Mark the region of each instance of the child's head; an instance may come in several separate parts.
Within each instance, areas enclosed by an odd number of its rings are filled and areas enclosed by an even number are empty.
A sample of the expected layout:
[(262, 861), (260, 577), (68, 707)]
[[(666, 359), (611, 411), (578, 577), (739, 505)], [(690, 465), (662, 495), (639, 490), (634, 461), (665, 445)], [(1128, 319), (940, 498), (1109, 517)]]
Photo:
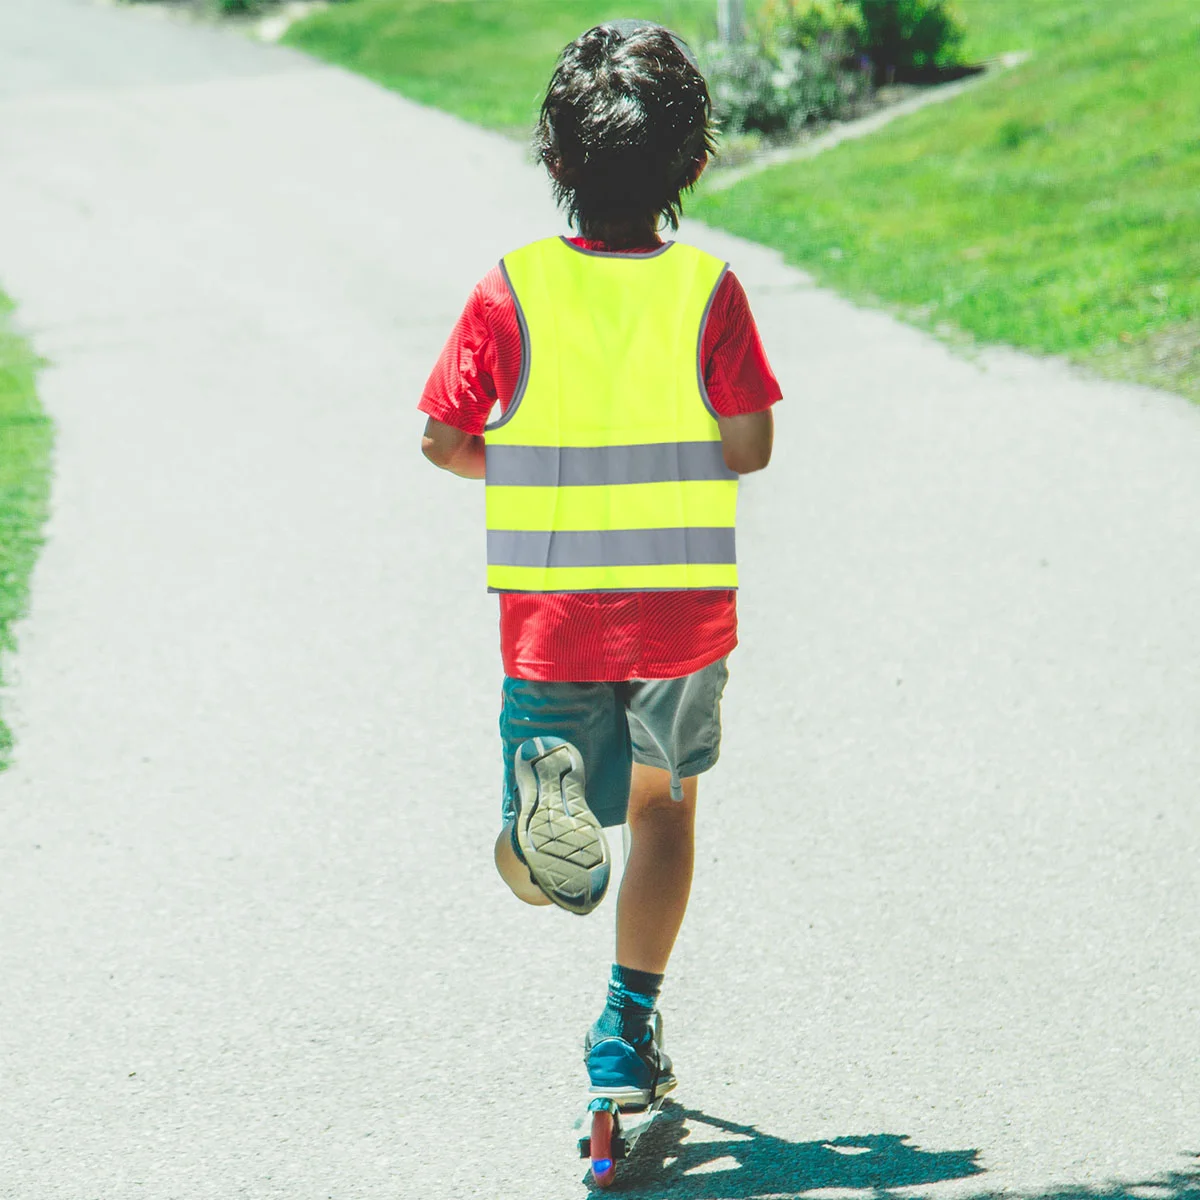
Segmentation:
[(705, 80), (682, 42), (664, 28), (644, 22), (622, 21), (596, 26), (563, 50), (542, 105), (534, 146), (554, 180), (556, 197), (583, 234), (665, 221), (677, 229), (683, 192), (694, 184), (712, 151), (711, 103)]

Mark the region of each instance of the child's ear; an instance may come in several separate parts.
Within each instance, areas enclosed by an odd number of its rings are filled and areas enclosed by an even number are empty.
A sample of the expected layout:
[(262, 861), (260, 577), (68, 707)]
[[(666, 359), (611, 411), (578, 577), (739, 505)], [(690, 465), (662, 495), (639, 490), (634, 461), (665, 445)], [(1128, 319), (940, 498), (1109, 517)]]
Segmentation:
[(578, 170), (567, 165), (560, 156), (548, 156), (543, 159), (547, 171), (556, 184), (568, 189), (576, 188), (578, 179)]

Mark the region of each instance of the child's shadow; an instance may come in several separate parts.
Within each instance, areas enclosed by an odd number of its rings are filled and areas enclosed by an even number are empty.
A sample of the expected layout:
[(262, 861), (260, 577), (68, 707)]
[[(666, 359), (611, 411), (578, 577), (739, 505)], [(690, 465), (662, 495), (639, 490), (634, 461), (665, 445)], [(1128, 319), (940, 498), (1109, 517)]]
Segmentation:
[[(908, 1144), (903, 1136), (887, 1134), (837, 1138), (822, 1142), (794, 1143), (759, 1131), (756, 1127), (718, 1119), (668, 1100), (655, 1123), (640, 1140), (630, 1161), (622, 1163), (613, 1191), (645, 1200), (752, 1200), (756, 1197), (794, 1196), (816, 1188), (864, 1189), (872, 1191), (965, 1178), (981, 1173), (976, 1150), (927, 1152)], [(703, 1136), (692, 1139), (692, 1130), (705, 1126)]]

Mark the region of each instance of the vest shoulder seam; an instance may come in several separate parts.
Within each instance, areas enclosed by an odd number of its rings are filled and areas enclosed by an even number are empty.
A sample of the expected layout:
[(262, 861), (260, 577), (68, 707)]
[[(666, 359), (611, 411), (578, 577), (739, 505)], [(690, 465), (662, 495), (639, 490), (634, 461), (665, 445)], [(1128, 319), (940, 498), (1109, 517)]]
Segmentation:
[(485, 433), (502, 427), (513, 418), (527, 389), (531, 371), (531, 342), (528, 323), (519, 297), (509, 275), (506, 263), (503, 258), (498, 266), (514, 304), (520, 333), (521, 366), (517, 384), (513, 395), (507, 408), (496, 421), (485, 425)]
[(697, 382), (702, 401), (707, 411), (714, 419), (719, 421), (720, 417), (712, 404), (705, 377), (703, 357), (703, 345), (711, 310), (718, 292), (730, 270), (730, 263), (724, 262), (707, 300), (701, 320), (697, 340), (696, 352)]

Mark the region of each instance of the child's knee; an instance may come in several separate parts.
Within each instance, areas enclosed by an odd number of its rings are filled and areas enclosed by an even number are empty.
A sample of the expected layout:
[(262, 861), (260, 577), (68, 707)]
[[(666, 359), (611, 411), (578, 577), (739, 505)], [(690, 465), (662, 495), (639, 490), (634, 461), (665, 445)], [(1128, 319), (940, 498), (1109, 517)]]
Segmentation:
[[(644, 804), (673, 803), (677, 805), (681, 802), (672, 798), (671, 773), (665, 769), (641, 763), (634, 763), (632, 770), (630, 793), (631, 801), (638, 801)], [(690, 776), (679, 780), (683, 793), (683, 802), (694, 803), (699, 776)]]
[(635, 766), (634, 785), (631, 790), (627, 819), (631, 829), (650, 824), (663, 828), (688, 828), (694, 823), (695, 805), (697, 790), (697, 777), (682, 779), (683, 798), (678, 800), (672, 798), (669, 772), (639, 765)]

